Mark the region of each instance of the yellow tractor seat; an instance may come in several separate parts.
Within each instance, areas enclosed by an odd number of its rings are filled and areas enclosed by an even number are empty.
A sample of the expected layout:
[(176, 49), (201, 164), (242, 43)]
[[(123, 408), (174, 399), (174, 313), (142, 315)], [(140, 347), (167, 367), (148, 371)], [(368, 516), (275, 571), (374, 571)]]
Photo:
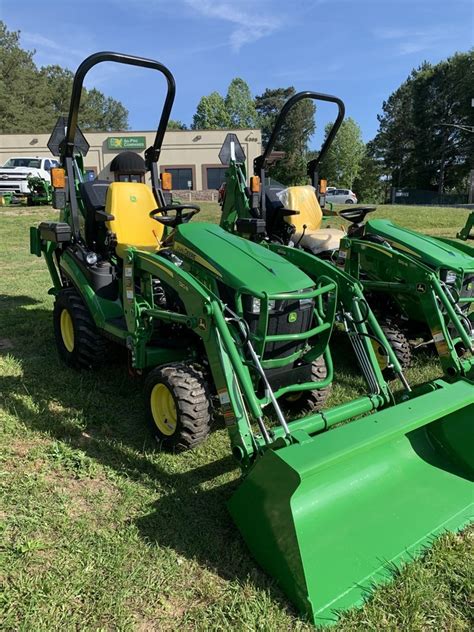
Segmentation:
[(292, 210), (299, 211), (299, 215), (286, 216), (285, 220), (296, 228), (293, 238), (293, 240), (305, 249), (316, 255), (325, 251), (338, 249), (341, 238), (346, 235), (342, 230), (327, 228), (321, 228), (323, 214), (313, 187), (309, 186), (297, 186), (289, 187), (286, 192), (287, 196), (285, 206)]
[(115, 218), (107, 223), (107, 227), (115, 234), (117, 242), (116, 252), (119, 257), (123, 258), (127, 247), (132, 246), (138, 249), (152, 252), (158, 249), (163, 236), (164, 226), (155, 220), (149, 217), (149, 213), (158, 207), (152, 191), (148, 186), (142, 183), (128, 182), (112, 182), (108, 188), (106, 202), (106, 213), (111, 215)]

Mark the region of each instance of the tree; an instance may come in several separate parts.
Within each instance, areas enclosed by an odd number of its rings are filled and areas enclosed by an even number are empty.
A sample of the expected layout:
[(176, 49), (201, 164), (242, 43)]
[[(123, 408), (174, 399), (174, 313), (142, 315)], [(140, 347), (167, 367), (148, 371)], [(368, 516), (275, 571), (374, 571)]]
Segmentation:
[(192, 129), (196, 130), (215, 129), (227, 128), (231, 126), (230, 117), (226, 109), (224, 98), (217, 92), (215, 91), (210, 94), (201, 98), (198, 104), (196, 112), (193, 118)]
[(464, 53), (458, 53), (434, 66), (426, 62), (412, 72), (405, 82), (383, 103), (383, 111), (379, 118), (379, 129), (374, 140), (374, 148), (390, 174), (394, 186), (443, 191), (462, 188), (471, 167), (470, 163), (474, 150), (474, 136), (471, 131), (472, 113), (471, 102), (474, 79), (474, 50)]
[[(59, 115), (68, 112), (73, 78), (72, 72), (56, 64), (38, 69), (33, 61), (34, 51), (23, 50), (20, 45), (20, 32), (9, 32), (5, 24), (0, 21), (0, 132), (29, 133), (27, 132), (46, 133), (51, 131)], [(89, 91), (84, 88), (81, 101), (80, 122), (83, 129), (104, 131), (128, 129), (128, 112), (120, 102), (94, 89)]]
[(74, 75), (71, 70), (65, 69), (58, 65), (49, 65), (40, 69), (39, 74), (41, 82), (45, 85), (49, 98), (49, 106), (51, 110), (51, 116), (55, 118), (66, 113), (69, 109), (72, 85)]
[(32, 129), (35, 122), (39, 120), (40, 126), (44, 124), (44, 113), (41, 108), (44, 96), (40, 91), (36, 77), (37, 71), (33, 59), (34, 51), (29, 52), (22, 49), (19, 44), (20, 32), (9, 32), (4, 23), (0, 21), (0, 130), (4, 132), (26, 131), (25, 127)]
[[(365, 146), (362, 140), (360, 126), (350, 117), (343, 121), (339, 130), (335, 137), (321, 168), (321, 176), (325, 177), (329, 183), (342, 187), (352, 188), (354, 182), (360, 171), (362, 162), (365, 152)], [(326, 138), (332, 126), (330, 122), (325, 128)]]
[(360, 165), (359, 173), (355, 179), (352, 187), (358, 198), (359, 202), (366, 203), (376, 204), (384, 202), (387, 196), (387, 184), (385, 175), (383, 162), (377, 158), (374, 150), (373, 143), (369, 142), (365, 147), (363, 156)]
[(124, 106), (118, 101), (110, 97), (106, 97), (103, 93), (94, 88), (89, 91), (85, 90), (83, 92), (79, 117), (79, 123), (84, 131), (90, 130), (101, 131), (119, 131), (128, 129), (128, 112)]
[(167, 126), (167, 130), (187, 130), (187, 128), (186, 124), (179, 120), (177, 120), (169, 119)]
[(251, 95), (250, 89), (247, 83), (242, 78), (234, 78), (230, 83), (225, 100), (225, 107), (230, 119), (230, 124), (232, 128), (239, 129), (252, 128), (257, 127), (257, 114), (254, 101)]
[[(270, 175), (285, 184), (298, 184), (306, 181), (306, 163), (309, 140), (315, 129), (315, 115), (316, 109), (313, 101), (305, 98), (293, 107), (280, 131), (274, 147), (275, 151), (284, 151), (286, 156), (270, 169)], [(255, 104), (259, 118), (262, 131), (262, 139), (264, 147), (268, 142), (278, 115), (287, 99), (295, 93), (294, 87), (285, 88), (268, 89), (261, 95), (256, 97)]]

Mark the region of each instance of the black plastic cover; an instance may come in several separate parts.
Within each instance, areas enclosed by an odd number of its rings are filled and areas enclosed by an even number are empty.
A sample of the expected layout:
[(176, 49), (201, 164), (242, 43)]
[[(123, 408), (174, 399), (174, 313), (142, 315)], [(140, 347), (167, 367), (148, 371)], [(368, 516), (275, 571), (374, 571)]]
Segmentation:
[[(60, 145), (66, 139), (67, 123), (67, 117), (59, 116), (57, 121), (48, 141), (47, 145), (53, 156), (60, 156)], [(74, 139), (74, 148), (76, 153), (80, 153), (82, 156), (86, 156), (90, 147), (81, 130), (77, 126)]]
[(238, 232), (244, 234), (249, 234), (253, 235), (258, 234), (262, 234), (266, 232), (266, 223), (264, 219), (258, 218), (241, 218), (236, 221), (236, 227)]
[(71, 240), (72, 232), (71, 226), (64, 222), (43, 222), (39, 225), (40, 237), (43, 240), (55, 243), (66, 243)]
[(246, 157), (244, 151), (236, 134), (232, 133), (228, 133), (220, 150), (219, 155), (220, 162), (224, 165), (229, 165), (231, 160), (231, 143), (234, 142), (235, 156), (235, 160), (237, 163), (241, 163), (245, 162)]

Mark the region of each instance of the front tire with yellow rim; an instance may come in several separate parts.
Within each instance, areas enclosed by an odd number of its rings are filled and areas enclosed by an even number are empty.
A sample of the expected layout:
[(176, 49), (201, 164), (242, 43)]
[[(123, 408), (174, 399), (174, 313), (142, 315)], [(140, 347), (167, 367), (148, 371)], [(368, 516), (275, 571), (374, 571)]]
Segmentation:
[[(412, 348), (406, 335), (398, 325), (390, 319), (383, 320), (379, 318), (379, 324), (385, 335), (388, 343), (389, 343), (403, 370), (409, 367), (412, 363)], [(373, 340), (372, 343), (377, 361), (382, 372), (386, 378), (390, 379), (394, 377), (394, 372), (389, 366), (389, 361), (387, 353), (383, 347), (377, 340)]]
[(187, 450), (195, 447), (206, 439), (210, 431), (211, 417), (210, 399), (207, 384), (201, 373), (191, 366), (184, 364), (173, 364), (155, 368), (148, 375), (145, 386), (145, 392), (147, 397), (149, 422), (154, 436), (163, 447), (173, 450)]
[[(286, 412), (290, 414), (308, 414), (313, 412), (317, 412), (323, 408), (330, 393), (331, 385), (324, 387), (325, 388), (303, 391), (298, 391), (284, 395), (281, 399), (281, 403)], [(313, 362), (311, 368), (311, 381), (316, 383), (321, 382), (327, 377), (327, 367), (323, 356), (321, 356)]]
[(86, 369), (98, 367), (105, 358), (106, 350), (106, 342), (97, 329), (93, 320), (81, 297), (75, 288), (64, 288), (57, 294), (54, 306), (53, 317), (55, 338), (58, 351), (61, 358), (68, 366), (78, 369)]

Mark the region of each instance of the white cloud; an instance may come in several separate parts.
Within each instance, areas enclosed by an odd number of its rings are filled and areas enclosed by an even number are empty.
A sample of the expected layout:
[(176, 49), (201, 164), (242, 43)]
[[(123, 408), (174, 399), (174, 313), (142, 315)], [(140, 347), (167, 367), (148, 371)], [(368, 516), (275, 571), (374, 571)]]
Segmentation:
[(427, 28), (406, 28), (378, 27), (372, 30), (374, 37), (380, 40), (384, 40), (393, 44), (398, 55), (405, 55), (412, 54), (431, 49), (443, 41), (451, 39), (452, 34), (447, 27), (434, 26)]
[(230, 36), (230, 44), (234, 52), (238, 52), (243, 45), (254, 42), (273, 33), (282, 26), (282, 20), (271, 15), (259, 15), (252, 9), (246, 9), (241, 2), (239, 7), (227, 2), (215, 2), (211, 0), (185, 0), (186, 4), (191, 8), (205, 17), (213, 19), (218, 19), (229, 23), (233, 25), (233, 29)]
[[(48, 54), (53, 52), (62, 55), (72, 56), (82, 58), (86, 56), (87, 52), (69, 47), (59, 43), (38, 33), (34, 33), (25, 31), (21, 31), (21, 40), (26, 44), (37, 48), (37, 53)], [(62, 59), (58, 59), (58, 63), (62, 63)]]

